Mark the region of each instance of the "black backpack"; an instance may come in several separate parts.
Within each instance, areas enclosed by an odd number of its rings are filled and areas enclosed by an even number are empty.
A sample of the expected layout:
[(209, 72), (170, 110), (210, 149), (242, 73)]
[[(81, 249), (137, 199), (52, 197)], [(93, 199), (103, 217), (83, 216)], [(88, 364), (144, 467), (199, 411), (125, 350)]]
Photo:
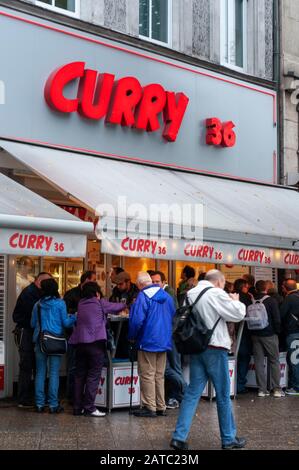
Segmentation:
[(208, 346), (215, 329), (220, 321), (220, 317), (211, 330), (207, 328), (199, 313), (194, 308), (200, 299), (211, 287), (207, 287), (200, 293), (193, 304), (190, 304), (187, 295), (186, 298), (186, 305), (183, 306), (177, 309), (174, 320), (173, 338), (178, 352), (182, 354), (197, 354), (206, 350)]

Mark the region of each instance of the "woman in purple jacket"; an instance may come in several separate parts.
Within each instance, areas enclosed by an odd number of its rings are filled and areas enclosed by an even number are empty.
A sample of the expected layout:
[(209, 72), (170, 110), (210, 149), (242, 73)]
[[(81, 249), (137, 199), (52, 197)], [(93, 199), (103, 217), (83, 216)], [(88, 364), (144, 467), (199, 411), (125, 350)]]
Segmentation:
[(84, 414), (87, 416), (98, 417), (105, 416), (105, 413), (99, 412), (94, 404), (105, 356), (107, 336), (106, 329), (107, 314), (111, 313), (116, 314), (124, 310), (124, 303), (111, 303), (101, 297), (101, 291), (97, 283), (90, 282), (85, 284), (82, 290), (82, 299), (79, 303), (78, 307), (77, 320), (76, 326), (70, 338), (69, 343), (76, 346), (76, 367), (75, 376), (73, 413), (77, 416)]

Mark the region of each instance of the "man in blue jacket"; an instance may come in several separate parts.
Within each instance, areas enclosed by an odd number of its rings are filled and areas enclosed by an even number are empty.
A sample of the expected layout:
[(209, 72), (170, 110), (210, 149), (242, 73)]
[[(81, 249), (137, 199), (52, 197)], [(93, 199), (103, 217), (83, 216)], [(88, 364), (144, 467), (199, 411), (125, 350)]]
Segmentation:
[(166, 365), (167, 351), (172, 350), (172, 327), (173, 317), (175, 313), (175, 306), (172, 297), (168, 294), (159, 286), (153, 285), (150, 275), (145, 272), (139, 272), (137, 279), (137, 285), (140, 291), (136, 301), (131, 308), (129, 322), (129, 340), (135, 343), (138, 353), (138, 369), (140, 378), (141, 396), (142, 408), (134, 413), (135, 416), (142, 417), (149, 417), (164, 416), (166, 412), (164, 384), (164, 377)]

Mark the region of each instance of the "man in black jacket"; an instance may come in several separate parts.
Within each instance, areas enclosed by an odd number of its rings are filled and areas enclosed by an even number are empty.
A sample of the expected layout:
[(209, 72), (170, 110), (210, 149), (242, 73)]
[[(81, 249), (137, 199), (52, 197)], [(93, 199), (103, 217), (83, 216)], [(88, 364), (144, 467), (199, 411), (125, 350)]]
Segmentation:
[(286, 334), (287, 353), (287, 357), (289, 369), (288, 389), (286, 391), (286, 395), (299, 396), (299, 292), (297, 288), (297, 284), (295, 280), (289, 279), (284, 281), (283, 286), (283, 290), (286, 296), (281, 306), (281, 317), (285, 336)]
[(34, 345), (32, 339), (33, 331), (30, 324), (32, 311), (34, 305), (41, 297), (41, 283), (43, 280), (51, 278), (50, 274), (42, 272), (36, 277), (35, 281), (24, 289), (19, 296), (13, 313), (13, 320), (16, 324), (16, 327), (19, 331), (19, 353), (20, 359), (19, 368), (18, 391), (18, 407), (31, 407), (33, 403), (32, 402), (31, 381), (35, 366)]
[(253, 345), (253, 352), (256, 370), (256, 376), (259, 389), (258, 396), (262, 398), (270, 394), (267, 390), (267, 378), (264, 369), (264, 356), (267, 356), (270, 369), (271, 383), (272, 381), (273, 396), (276, 398), (280, 398), (284, 396), (280, 386), (280, 374), (279, 347), (278, 336), (280, 332), (281, 321), (280, 318), (280, 313), (277, 300), (267, 295), (267, 283), (261, 280), (256, 283), (256, 294), (255, 299), (260, 300), (264, 298), (263, 303), (267, 312), (269, 325), (265, 328), (261, 330), (251, 330)]

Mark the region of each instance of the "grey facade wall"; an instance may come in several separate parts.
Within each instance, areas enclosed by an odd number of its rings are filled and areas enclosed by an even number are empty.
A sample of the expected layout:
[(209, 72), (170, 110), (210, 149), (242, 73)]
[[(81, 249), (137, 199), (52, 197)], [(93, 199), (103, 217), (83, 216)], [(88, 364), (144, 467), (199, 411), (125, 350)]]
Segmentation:
[[(281, 38), (281, 48), (282, 52), (281, 63), (281, 72), (282, 90), (281, 101), (283, 137), (281, 153), (283, 161), (283, 181), (289, 184), (296, 184), (299, 180), (299, 125), (298, 123), (299, 115), (296, 108), (299, 101), (298, 97), (299, 91), (299, 2), (296, 0), (282, 0), (281, 11), (281, 27), (282, 31)], [(297, 98), (294, 93), (297, 88)]]
[[(175, 50), (194, 57), (220, 64), (221, 60), (220, 51), (220, 0), (172, 0), (172, 40), (170, 47)], [(264, 79), (273, 80), (273, 0), (247, 0), (248, 11), (247, 24), (247, 32), (248, 54), (245, 73)], [(139, 0), (81, 0), (80, 18), (84, 21), (135, 37), (139, 36)], [(23, 0), (34, 4), (34, 0)]]

